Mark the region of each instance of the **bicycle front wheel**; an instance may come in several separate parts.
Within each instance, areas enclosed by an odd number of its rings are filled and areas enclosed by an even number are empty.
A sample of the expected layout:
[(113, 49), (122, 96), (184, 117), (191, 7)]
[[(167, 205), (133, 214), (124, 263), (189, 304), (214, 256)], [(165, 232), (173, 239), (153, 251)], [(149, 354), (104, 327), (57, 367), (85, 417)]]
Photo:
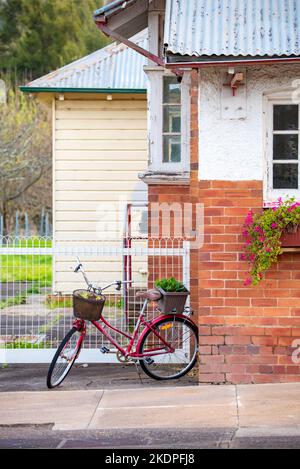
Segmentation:
[(62, 341), (58, 348), (50, 365), (47, 377), (47, 387), (50, 389), (54, 388), (60, 385), (66, 377), (70, 371), (80, 352), (81, 347), (83, 342), (81, 335), (82, 335), (74, 326), (68, 333)]
[[(177, 379), (183, 376), (193, 368), (197, 361), (198, 343), (198, 327), (192, 322), (187, 320), (183, 317), (175, 316), (171, 318), (163, 318), (155, 325), (154, 329), (156, 333), (149, 329), (142, 340), (139, 353), (149, 355), (140, 361), (141, 367), (146, 374), (151, 377), (158, 380), (166, 380)], [(162, 341), (156, 334), (157, 334), (175, 351), (168, 352)], [(159, 348), (162, 353), (155, 355), (155, 353)]]

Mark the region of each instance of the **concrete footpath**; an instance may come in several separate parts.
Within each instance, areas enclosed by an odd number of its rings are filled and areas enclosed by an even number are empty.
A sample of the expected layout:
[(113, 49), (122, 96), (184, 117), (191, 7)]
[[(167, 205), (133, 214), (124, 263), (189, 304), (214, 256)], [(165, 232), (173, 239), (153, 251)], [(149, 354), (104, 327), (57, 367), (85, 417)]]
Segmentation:
[[(279, 384), (210, 386), (156, 387), (137, 386), (132, 389), (107, 389), (30, 392), (0, 392), (0, 447), (12, 446), (31, 447), (24, 440), (35, 441), (35, 446), (58, 447), (155, 447), (173, 448), (186, 447), (192, 448), (205, 447), (233, 448), (238, 447), (300, 447), (300, 383)], [(20, 437), (24, 444), (16, 442)]]

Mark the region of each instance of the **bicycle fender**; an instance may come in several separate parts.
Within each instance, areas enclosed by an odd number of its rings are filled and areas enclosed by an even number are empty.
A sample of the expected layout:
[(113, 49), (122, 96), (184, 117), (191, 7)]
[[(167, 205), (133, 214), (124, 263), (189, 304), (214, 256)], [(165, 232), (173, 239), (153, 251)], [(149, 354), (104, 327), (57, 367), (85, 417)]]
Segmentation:
[(194, 328), (196, 328), (197, 332), (197, 336), (198, 334), (198, 326), (188, 317), (182, 314), (173, 314), (169, 313), (171, 314), (163, 314), (155, 318), (149, 322), (149, 326), (144, 328), (139, 338), (137, 343), (136, 350), (139, 350), (140, 348), (141, 343), (150, 326), (154, 326), (163, 319), (171, 319), (175, 316), (183, 319), (188, 323)]

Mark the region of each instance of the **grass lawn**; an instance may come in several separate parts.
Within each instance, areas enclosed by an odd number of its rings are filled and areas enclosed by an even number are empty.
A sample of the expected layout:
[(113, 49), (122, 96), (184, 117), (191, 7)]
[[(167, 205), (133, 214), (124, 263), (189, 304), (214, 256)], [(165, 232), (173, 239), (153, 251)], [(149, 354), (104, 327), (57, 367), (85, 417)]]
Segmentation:
[[(33, 283), (42, 288), (44, 287), (51, 286), (52, 278), (52, 256), (34, 255), (0, 255), (0, 279), (1, 283), (10, 282), (24, 282)], [(0, 252), (1, 254), (1, 247)]]
[(1, 246), (0, 249), (0, 283), (11, 282), (27, 282), (33, 284), (35, 288), (40, 287), (41, 288), (51, 286), (52, 278), (52, 256), (40, 254), (19, 255), (17, 254), (18, 248), (50, 248), (53, 241), (36, 238), (32, 238), (30, 239), (25, 239), (3, 245), (3, 247), (15, 248), (16, 254), (10, 255), (1, 255)]

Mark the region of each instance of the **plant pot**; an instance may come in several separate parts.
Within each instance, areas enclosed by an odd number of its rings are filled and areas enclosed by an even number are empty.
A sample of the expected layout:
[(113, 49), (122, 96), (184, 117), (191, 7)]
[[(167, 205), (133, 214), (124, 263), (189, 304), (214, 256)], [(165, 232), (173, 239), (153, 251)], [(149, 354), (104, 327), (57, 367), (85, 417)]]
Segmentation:
[(281, 246), (284, 247), (300, 247), (300, 231), (298, 228), (297, 230), (290, 232), (286, 232), (282, 234), (281, 239)]
[(163, 314), (174, 312), (181, 314), (184, 310), (185, 305), (187, 300), (187, 298), (190, 293), (189, 291), (183, 292), (167, 292), (160, 288), (161, 287), (156, 287), (158, 291), (162, 294), (162, 298), (158, 300), (158, 305), (160, 310)]

